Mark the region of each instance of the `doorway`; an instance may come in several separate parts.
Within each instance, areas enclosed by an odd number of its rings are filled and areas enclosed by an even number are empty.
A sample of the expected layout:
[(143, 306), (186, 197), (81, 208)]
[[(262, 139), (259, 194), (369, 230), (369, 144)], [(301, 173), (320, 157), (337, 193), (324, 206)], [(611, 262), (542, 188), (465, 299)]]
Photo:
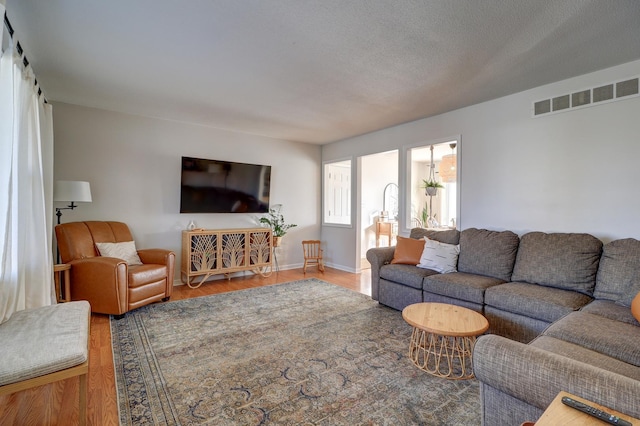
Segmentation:
[(371, 248), (379, 246), (389, 246), (394, 245), (398, 234), (399, 205), (398, 190), (398, 150), (384, 152), (360, 157), (359, 161), (361, 169), (360, 180), (360, 227), (359, 231), (360, 241), (360, 269), (367, 269), (371, 266), (366, 259), (366, 252)]

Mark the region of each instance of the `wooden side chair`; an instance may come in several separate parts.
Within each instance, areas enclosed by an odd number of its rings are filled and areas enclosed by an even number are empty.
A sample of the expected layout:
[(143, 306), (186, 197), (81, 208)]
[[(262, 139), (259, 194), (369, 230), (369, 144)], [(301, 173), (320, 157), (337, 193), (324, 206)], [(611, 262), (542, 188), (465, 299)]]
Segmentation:
[(321, 247), (321, 241), (317, 240), (306, 240), (302, 242), (304, 257), (304, 262), (303, 271), (306, 275), (306, 268), (313, 265), (317, 266), (319, 271), (324, 272), (323, 251)]

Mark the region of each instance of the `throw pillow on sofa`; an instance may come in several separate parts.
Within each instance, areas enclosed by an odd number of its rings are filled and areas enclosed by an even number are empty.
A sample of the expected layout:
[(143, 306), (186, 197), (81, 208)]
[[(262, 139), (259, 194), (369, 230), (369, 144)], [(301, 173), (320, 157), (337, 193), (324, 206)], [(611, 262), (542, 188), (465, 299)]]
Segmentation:
[(405, 264), (416, 265), (420, 263), (420, 259), (424, 249), (425, 241), (421, 239), (415, 239), (398, 236), (393, 258), (391, 262), (393, 264)]
[(631, 310), (632, 314), (637, 321), (640, 322), (640, 291), (635, 297), (632, 302), (631, 305)]
[(447, 244), (432, 240), (425, 237), (424, 242), (424, 249), (418, 265), (419, 268), (430, 269), (442, 273), (457, 272), (457, 263), (460, 250), (460, 246), (458, 245)]

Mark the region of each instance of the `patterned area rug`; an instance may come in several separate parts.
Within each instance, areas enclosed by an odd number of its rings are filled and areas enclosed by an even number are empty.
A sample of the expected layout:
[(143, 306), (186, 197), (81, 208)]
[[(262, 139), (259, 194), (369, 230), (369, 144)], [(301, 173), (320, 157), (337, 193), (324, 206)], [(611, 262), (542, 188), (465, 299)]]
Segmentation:
[(383, 307), (367, 296), (315, 279), (300, 281), (143, 307), (129, 313), (121, 320), (111, 320), (111, 326), (120, 418), (123, 425), (155, 424), (162, 425), (393, 425), (480, 424), (479, 388), (476, 380), (450, 381), (433, 377), (417, 369), (407, 357), (411, 328), (403, 320), (400, 312)]

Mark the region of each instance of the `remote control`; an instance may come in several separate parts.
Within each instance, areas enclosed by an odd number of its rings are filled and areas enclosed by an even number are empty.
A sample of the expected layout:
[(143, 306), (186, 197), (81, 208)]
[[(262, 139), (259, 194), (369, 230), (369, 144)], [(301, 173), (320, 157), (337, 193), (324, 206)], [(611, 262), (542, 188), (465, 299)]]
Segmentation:
[(631, 423), (614, 415), (598, 409), (586, 404), (565, 396), (561, 400), (563, 404), (576, 409), (587, 414), (597, 418), (609, 424), (623, 426), (633, 426)]

